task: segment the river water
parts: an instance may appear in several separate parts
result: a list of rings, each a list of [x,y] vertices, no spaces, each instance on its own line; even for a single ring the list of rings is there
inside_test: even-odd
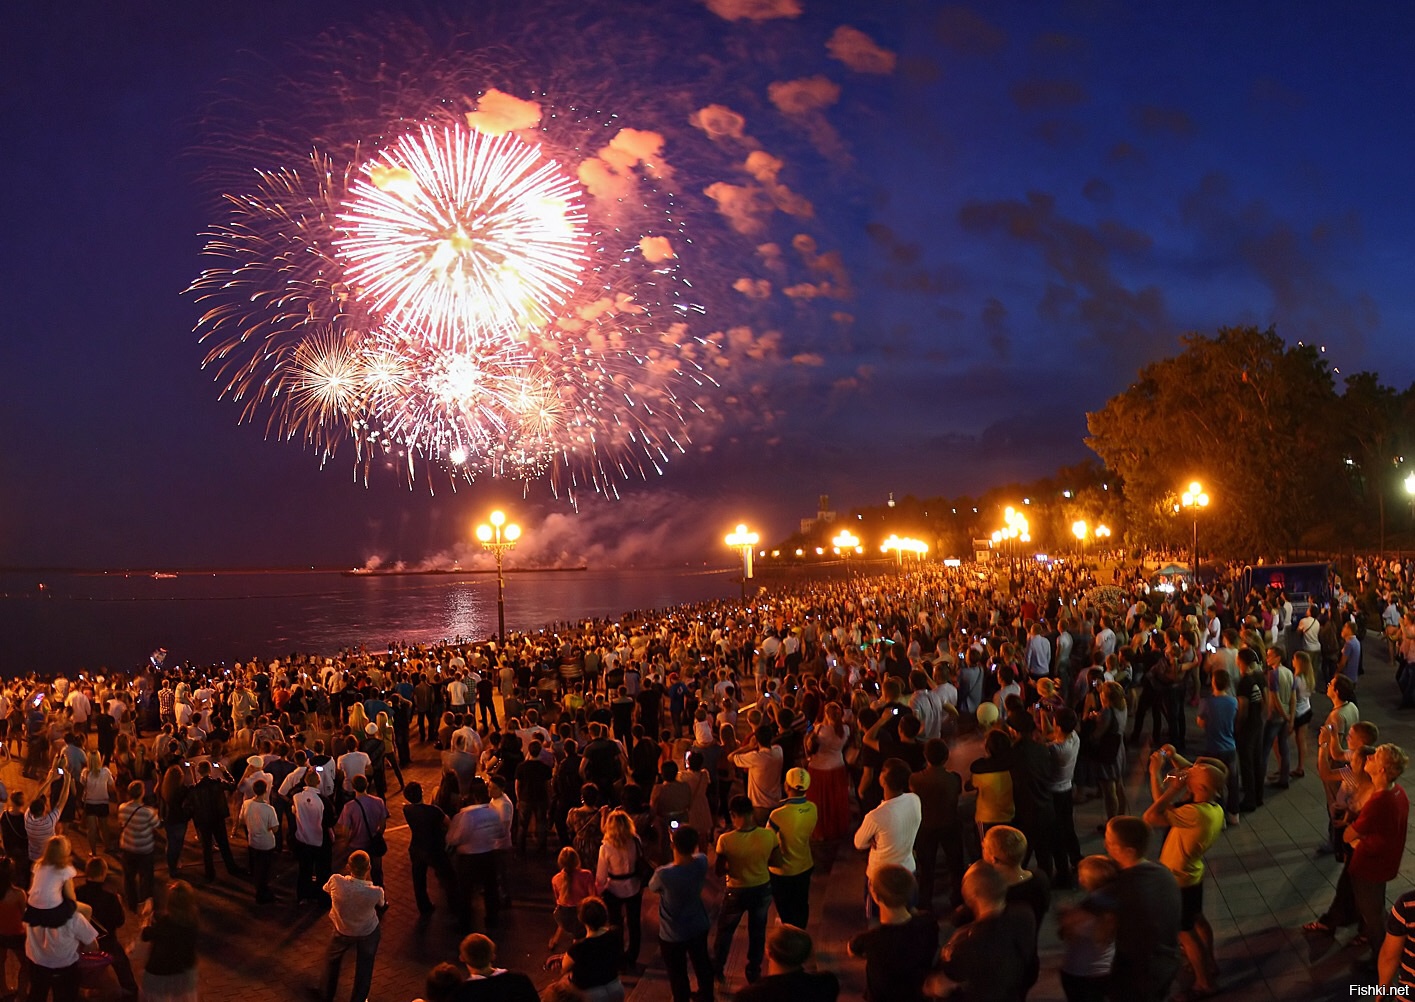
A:
[[[167,647],[173,660],[206,663],[284,656],[293,651],[330,652],[359,643],[381,648],[390,641],[427,642],[462,636],[479,638],[493,635],[497,629],[496,575],[345,576],[335,571],[237,573],[180,573],[174,578],[153,579],[152,574],[0,573],[0,672],[11,674],[33,668],[45,671],[133,667],[158,646]],[[506,622],[508,630],[539,629],[552,623],[589,618],[617,618],[626,612],[729,597],[737,593],[736,569],[554,571],[506,575]]]

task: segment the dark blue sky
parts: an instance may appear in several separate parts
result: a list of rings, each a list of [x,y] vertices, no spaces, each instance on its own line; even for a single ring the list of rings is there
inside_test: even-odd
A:
[[[1415,74],[1407,54],[1415,17],[1404,3],[1151,4],[851,4],[798,0],[667,0],[653,5],[511,3],[485,21],[475,65],[511,67],[490,85],[593,95],[603,111],[665,136],[664,156],[684,180],[686,226],[702,250],[695,282],[707,311],[700,331],[751,330],[714,407],[725,419],[649,482],[627,483],[613,505],[586,498],[579,514],[518,483],[411,489],[395,470],[356,485],[347,455],[321,467],[299,444],[265,441],[263,420],[240,426],[237,406],[219,399],[192,329],[201,310],[181,291],[203,265],[201,231],[220,217],[214,174],[240,158],[213,147],[214,121],[271,121],[298,132],[302,111],[268,82],[283,75],[319,87],[315,39],[328,29],[374,37],[408,7],[394,3],[9,4],[0,15],[0,121],[13,164],[3,219],[0,424],[10,453],[0,488],[0,565],[351,564],[373,557],[418,561],[455,547],[491,503],[516,504],[532,527],[547,515],[541,555],[646,560],[699,553],[740,517],[782,536],[828,492],[840,508],[898,494],[956,493],[1043,474],[1084,457],[1084,415],[1127,384],[1140,364],[1174,351],[1179,333],[1238,323],[1275,324],[1286,338],[1321,343],[1341,371],[1374,368],[1397,387],[1411,382],[1412,132]],[[715,103],[744,116],[743,133],[782,162],[781,181],[815,205],[809,218],[769,212],[755,234],[737,233],[701,190],[714,179],[743,185],[746,145],[708,141],[687,114]],[[771,84],[819,78],[840,89],[832,103],[787,115],[771,101]],[[861,30],[886,55],[826,48],[842,24]],[[773,273],[753,248],[769,240],[786,249],[787,274]],[[833,295],[787,298],[784,286],[829,281]],[[739,277],[773,282],[765,300],[732,291]],[[427,3],[412,17],[440,25],[439,4]],[[791,251],[801,233],[817,250]]]

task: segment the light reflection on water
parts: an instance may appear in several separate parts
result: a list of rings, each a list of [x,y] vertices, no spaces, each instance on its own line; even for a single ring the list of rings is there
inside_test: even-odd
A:
[[[0,575],[0,671],[12,673],[30,668],[129,667],[157,646],[166,646],[174,659],[210,662],[281,656],[293,650],[328,652],[357,643],[379,648],[391,640],[429,642],[459,636],[486,637],[496,631],[496,582],[494,576],[389,576],[347,577],[334,573],[273,573],[229,575],[183,575],[162,581],[139,575]],[[627,611],[731,597],[737,592],[733,570],[604,571],[507,574],[506,615],[508,630],[536,629],[555,622],[588,618],[616,618]]]

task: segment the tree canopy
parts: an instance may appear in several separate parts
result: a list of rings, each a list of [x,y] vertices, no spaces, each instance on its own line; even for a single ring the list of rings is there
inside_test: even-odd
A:
[[[1329,546],[1353,532],[1375,534],[1372,515],[1379,510],[1383,522],[1385,498],[1396,488],[1404,443],[1413,442],[1415,387],[1402,394],[1381,385],[1377,374],[1361,373],[1348,377],[1341,395],[1320,349],[1309,345],[1287,345],[1272,328],[1228,327],[1211,336],[1192,334],[1183,337],[1183,352],[1143,368],[1136,382],[1088,416],[1089,446],[1123,479],[1127,520],[1133,538],[1179,542],[1189,537],[1191,512],[1174,510],[1189,482],[1199,480],[1213,503],[1198,516],[1204,548],[1232,554],[1274,554],[1300,543]]]

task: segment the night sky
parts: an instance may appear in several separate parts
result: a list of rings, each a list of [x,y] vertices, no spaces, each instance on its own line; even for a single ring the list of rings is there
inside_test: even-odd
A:
[[[486,85],[560,101],[591,94],[600,112],[664,137],[663,155],[682,184],[682,223],[697,245],[693,286],[704,308],[694,332],[740,331],[722,387],[708,407],[718,418],[658,475],[623,482],[617,502],[582,492],[578,512],[536,483],[432,484],[375,464],[365,487],[346,452],[325,463],[298,443],[266,440],[263,415],[247,425],[201,365],[204,351],[193,331],[202,308],[182,291],[204,265],[202,232],[221,217],[220,194],[245,153],[220,139],[234,122],[268,123],[297,133],[303,109],[271,81],[334,87],[326,33],[376,38],[387,24],[446,25],[470,4],[253,2],[8,4],[0,14],[0,120],[12,170],[3,204],[0,425],[9,451],[0,483],[0,566],[358,565],[373,557],[417,563],[465,548],[472,524],[495,504],[510,506],[529,527],[525,559],[725,563],[719,536],[741,518],[779,539],[827,493],[842,510],[896,495],[954,494],[1039,476],[1086,457],[1084,414],[1127,385],[1141,364],[1176,351],[1180,333],[1235,324],[1274,325],[1287,340],[1322,344],[1339,372],[1375,369],[1398,388],[1411,382],[1413,129],[1412,7],[1388,3],[1149,4],[1096,2],[957,5],[769,0],[479,4],[477,65],[509,67]],[[715,180],[750,186],[741,161],[753,147],[780,159],[779,182],[812,207],[732,220],[702,191]],[[710,138],[689,117],[714,104],[742,115],[741,136]],[[785,249],[779,269],[755,249],[770,241]]]

